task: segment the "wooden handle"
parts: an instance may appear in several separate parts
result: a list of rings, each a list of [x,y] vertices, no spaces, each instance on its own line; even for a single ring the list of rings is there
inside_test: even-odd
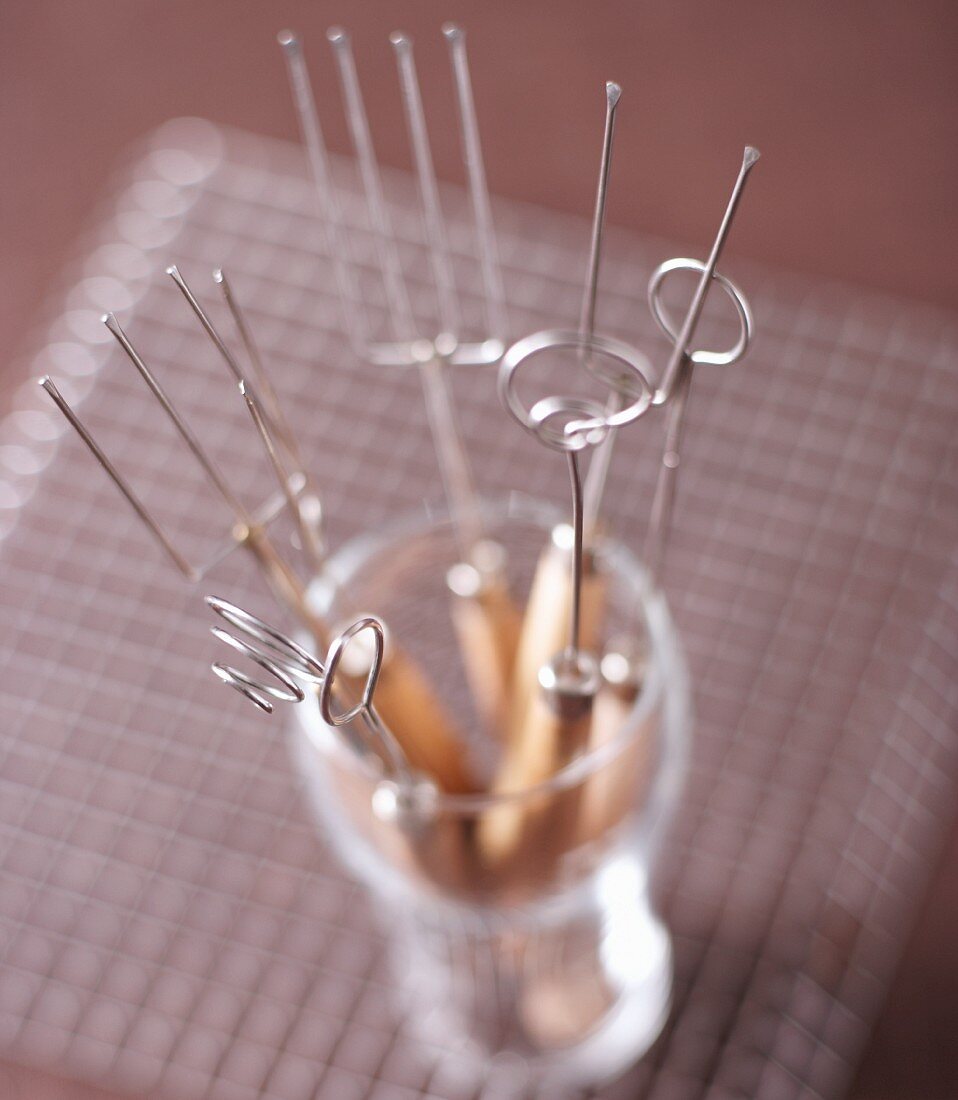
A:
[[[378,712],[399,743],[411,767],[431,777],[443,791],[450,793],[466,793],[478,791],[479,786],[468,765],[465,754],[465,742],[456,732],[454,724],[445,712],[422,671],[411,658],[393,644],[383,665],[376,690],[375,706]]]
[[[575,824],[575,808],[568,803],[573,791],[563,791],[514,802],[507,802],[492,808],[482,815],[475,833],[479,861],[484,867],[494,869],[519,864],[529,868],[542,864],[547,855],[563,845],[561,841],[566,819]],[[507,754],[492,786],[493,793],[502,794],[525,790],[549,778],[574,756],[588,740],[591,727],[591,715],[588,710],[577,717],[569,718],[557,714],[539,691],[535,696],[524,731],[523,741]]]
[[[538,674],[540,669],[567,646],[572,593],[571,548],[565,534],[569,529],[559,526],[553,532],[553,537],[539,557],[517,647],[508,733],[509,745],[520,746],[526,735],[524,729],[531,705],[538,691]],[[580,608],[580,648],[589,651],[597,650],[605,606],[607,579],[596,568],[593,555],[587,553],[583,565],[583,579]]]
[[[502,574],[482,578],[471,592],[449,582],[453,591],[452,616],[458,639],[468,682],[481,717],[487,729],[497,738],[504,739],[507,735],[511,694],[521,622],[519,612],[512,599]]]
[[[654,730],[657,717],[653,711],[645,717],[641,728],[633,732],[629,743],[585,780],[577,816],[576,844],[585,844],[599,840],[622,821],[634,806],[640,803],[650,783],[654,769],[656,745]],[[588,746],[590,752],[611,742],[619,733],[635,705],[639,689],[634,686],[605,684],[596,698]]]
[[[408,825],[381,819],[373,808],[374,783],[367,774],[357,771],[352,762],[346,763],[332,759],[327,762],[336,797],[363,837],[396,871],[410,878],[425,880],[429,889],[439,888],[452,892],[463,893],[468,887],[468,865],[465,852],[466,826],[461,821],[442,815],[433,820],[426,820]]]
[[[508,727],[509,737],[501,764],[490,788],[495,794],[523,790],[549,778],[587,745],[591,729],[591,708],[573,717],[559,715],[544,697],[538,680],[539,670],[567,647],[572,594],[571,551],[566,528],[558,527],[538,560],[517,650]],[[490,869],[539,858],[563,846],[561,839],[568,827],[574,830],[576,817],[575,792],[567,791],[534,800],[498,806],[483,814],[475,834],[479,862]],[[591,554],[584,563],[580,611],[580,645],[588,651],[597,647],[606,594],[606,579],[596,568]]]

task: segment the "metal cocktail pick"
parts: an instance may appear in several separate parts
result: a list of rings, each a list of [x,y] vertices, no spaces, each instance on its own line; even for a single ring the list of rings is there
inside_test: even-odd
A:
[[[674,344],[652,403],[667,406],[664,442],[644,549],[644,559],[651,586],[656,588],[660,582],[670,528],[680,461],[680,451],[694,365],[731,365],[739,361],[749,349],[753,327],[752,312],[744,293],[729,279],[717,270],[717,263],[724,246],[748,176],[760,156],[758,149],[748,146],[710,253],[705,262],[689,258],[676,258],[663,262],[652,274],[648,288],[649,308],[656,322]],[[691,345],[710,288],[714,282],[727,294],[734,306],[739,323],[739,336],[735,344],[726,351],[694,350]],[[631,703],[641,684],[644,660],[644,646],[640,639],[619,639],[611,645],[602,665],[606,680],[615,687],[624,703]],[[690,305],[680,326],[674,324],[664,304],[663,288],[668,276],[677,271],[697,272],[700,276]]]
[[[557,651],[572,600],[570,558],[574,532],[565,524],[556,526],[538,561],[525,613],[517,653],[513,695],[509,724],[510,738],[520,738],[535,694],[539,668]],[[589,255],[577,333],[562,333],[561,340],[578,350],[579,364],[612,386],[631,385],[634,367],[646,374],[648,362],[640,352],[621,343],[596,337],[595,326],[597,295],[616,112],[621,96],[621,87],[613,82],[605,83],[605,117]],[[583,556],[580,581],[580,629],[586,648],[597,648],[605,595],[605,580],[597,569],[593,549],[596,523],[590,504],[594,499],[593,484],[598,467],[607,462],[614,433],[610,431],[593,453],[584,495],[583,522]],[[615,389],[606,409],[610,415],[622,410],[629,400]],[[548,335],[550,346],[558,346],[554,332]]]
[[[745,296],[729,279],[717,272],[716,266],[726,240],[748,176],[760,156],[758,149],[748,146],[744,152],[743,161],[710,253],[705,263],[693,259],[679,258],[668,261],[658,267],[650,280],[648,294],[651,312],[660,327],[673,342],[673,349],[662,375],[654,400],[656,404],[668,403],[664,450],[653,503],[644,560],[654,585],[658,581],[671,522],[682,434],[694,364],[730,365],[742,358],[748,350],[753,326],[751,310]],[[713,280],[726,292],[734,304],[740,324],[740,334],[735,346],[724,352],[693,350],[691,343]],[[676,270],[698,271],[700,275],[693,298],[679,330],[674,329],[664,306],[662,290],[666,277]]]

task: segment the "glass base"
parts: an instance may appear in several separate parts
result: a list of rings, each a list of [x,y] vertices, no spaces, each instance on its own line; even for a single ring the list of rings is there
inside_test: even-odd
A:
[[[512,929],[471,941],[472,960],[464,966],[453,943],[439,944],[442,936],[423,936],[421,925],[407,934],[393,932],[391,957],[406,1033],[477,1072],[501,1072],[513,1082],[524,1075],[538,1082],[553,1080],[565,1086],[598,1086],[617,1077],[638,1060],[656,1040],[670,1012],[672,984],[672,944],[667,931],[640,898],[628,912],[628,946],[615,943],[618,934],[612,929],[591,947],[582,931],[566,926],[559,932],[523,932]]]

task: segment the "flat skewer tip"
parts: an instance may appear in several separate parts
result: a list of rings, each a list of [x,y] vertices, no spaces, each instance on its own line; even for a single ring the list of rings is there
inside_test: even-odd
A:
[[[334,46],[349,44],[349,34],[344,28],[334,25],[327,29],[326,34],[327,40]]]
[[[299,39],[293,31],[285,29],[278,33],[277,37],[277,41],[283,50],[290,55],[298,53],[300,46]]]
[[[456,24],[448,22],[442,25],[442,33],[446,39],[452,42],[461,40],[465,38],[465,33],[463,29]]]
[[[622,93],[622,88],[618,83],[611,81],[607,81],[605,86],[606,90],[608,103],[610,107],[615,107]]]
[[[389,40],[393,47],[398,51],[407,51],[411,49],[412,45],[412,37],[405,32],[399,31],[394,31],[389,35]]]
[[[750,146],[746,146],[744,151],[743,166],[745,168],[750,168],[758,161],[761,155],[759,150],[757,148]]]

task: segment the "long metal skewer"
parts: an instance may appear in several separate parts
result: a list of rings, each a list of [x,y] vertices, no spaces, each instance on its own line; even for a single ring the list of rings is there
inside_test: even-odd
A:
[[[156,519],[140,500],[136,493],[98,445],[95,439],[64,398],[50,376],[42,376],[38,382],[48,394],[94,456],[98,462],[173,563],[187,580],[194,582],[200,579],[200,573],[180,553],[169,539]]]
[[[582,539],[578,541],[564,524],[555,529],[537,564],[517,649],[515,684],[510,720],[511,736],[519,739],[535,697],[538,670],[555,654],[567,607],[576,612],[578,631],[584,618],[591,636],[599,624],[605,587],[590,565],[588,582],[584,584],[582,555],[570,575],[568,554],[577,544],[591,552],[595,523],[593,503],[596,496],[594,482],[597,469],[608,458],[613,432],[609,432],[592,455],[584,490],[574,492],[574,499],[581,505],[576,512],[582,524]],[[574,343],[581,365],[592,370],[595,358],[593,342],[597,295],[616,111],[621,95],[621,87],[612,81],[605,83],[605,118],[588,262],[581,306],[578,332]],[[623,407],[613,394],[608,405],[611,412]],[[597,644],[598,639],[590,636],[587,640],[589,646]],[[578,457],[569,452],[569,461],[578,464]],[[577,579],[578,595],[574,595],[571,586]],[[584,617],[580,612],[583,601],[586,605]],[[577,464],[574,479],[580,480]]]
[[[613,83],[607,83],[608,104],[591,238],[588,276],[584,292],[579,329],[584,335],[591,336],[594,331],[598,283],[609,176],[613,146],[615,112],[621,93],[619,86]],[[610,466],[616,433],[611,431],[592,456],[585,484],[585,528],[589,542],[594,537],[599,518],[601,503]],[[624,406],[627,396],[614,391],[609,400],[609,411],[614,411]]]
[[[675,339],[672,352],[665,368],[654,399],[654,404],[662,404],[668,400],[677,384],[680,373],[689,361],[689,346],[701,314],[718,259],[726,240],[749,173],[760,157],[759,150],[748,145],[744,152],[743,161],[724,215],[682,326]]]
[[[716,277],[716,266],[725,243],[749,173],[759,158],[759,151],[749,145],[744,152],[742,164],[709,256],[702,269],[696,289],[682,325],[677,335],[654,400],[659,403],[668,400],[664,446],[654,495],[645,547],[644,558],[653,586],[659,583],[670,528],[680,461],[681,444],[696,354],[690,347],[711,283]],[[726,279],[722,284],[735,301],[743,322],[743,335],[739,345],[743,355],[748,343],[751,326],[750,312],[744,298]],[[697,361],[723,361],[722,357],[707,354]],[[657,295],[659,284],[653,277],[649,295]],[[657,303],[652,301],[653,312],[662,317]]]

